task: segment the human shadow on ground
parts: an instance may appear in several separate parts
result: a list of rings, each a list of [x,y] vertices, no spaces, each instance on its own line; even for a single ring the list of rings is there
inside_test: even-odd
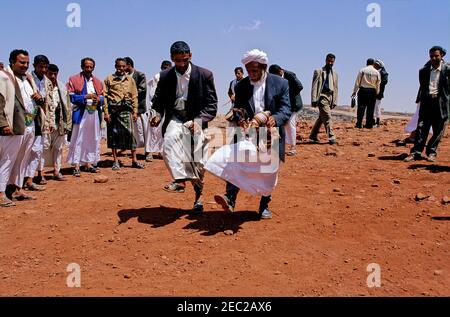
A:
[[[386,156],[382,156],[378,157],[379,160],[386,161],[390,160],[395,161],[403,161],[408,155],[407,153],[403,153],[399,155]]]
[[[166,226],[175,222],[185,216],[189,220],[193,220],[182,229],[191,230],[196,230],[205,236],[209,236],[229,230],[236,234],[240,230],[243,223],[254,221],[259,221],[259,216],[257,212],[253,211],[238,211],[233,213],[229,213],[222,211],[206,211],[202,214],[196,215],[191,214],[191,210],[186,210],[162,206],[158,207],[135,209],[126,209],[118,211],[119,224],[123,224],[133,218],[137,218],[138,222],[151,225],[152,228],[158,228]]]
[[[445,166],[433,164],[432,165],[420,164],[415,164],[408,167],[408,169],[414,170],[422,169],[432,172],[430,173],[435,173],[450,172],[450,166]]]

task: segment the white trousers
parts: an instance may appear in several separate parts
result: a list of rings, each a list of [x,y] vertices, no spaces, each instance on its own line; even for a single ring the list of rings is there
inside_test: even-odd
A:
[[[65,143],[66,143],[66,135],[62,135],[56,130],[49,134],[44,135],[44,151],[42,159],[43,163],[43,166],[48,167],[56,167],[55,173],[59,173],[62,166],[62,155]]]
[[[374,118],[377,119],[381,119],[381,100],[378,100],[377,98],[375,105],[374,114]]]
[[[164,138],[163,155],[165,163],[171,174],[174,180],[203,180],[204,168],[203,170],[205,153],[207,153],[207,144],[203,148],[203,143],[205,139],[203,132],[194,136],[194,146],[191,146],[191,133],[189,129],[185,127],[181,121],[173,117],[168,126]]]
[[[87,111],[85,111],[80,124],[74,124],[69,149],[67,161],[70,165],[83,164],[97,164],[100,160],[100,152],[101,130],[99,119],[97,111],[91,114]]]
[[[25,177],[29,177],[33,178],[35,175],[35,173],[38,169],[38,171],[42,171],[43,167],[42,161],[42,157],[44,146],[43,141],[44,137],[42,136],[35,136],[30,155],[29,159],[25,173]]]
[[[289,120],[286,124],[285,126],[286,136],[286,144],[291,145],[296,145],[296,127],[298,114],[297,112],[293,112]]]
[[[9,179],[8,184],[14,185],[20,188],[23,188],[23,183],[30,158],[35,140],[35,133],[34,126],[26,128],[23,136],[22,137],[21,143],[18,151],[17,158],[15,162],[11,171],[11,174]]]
[[[18,154],[20,149],[23,137],[22,135],[14,135],[10,136],[0,136],[0,192],[5,192],[5,190],[11,175],[12,169],[17,159]]]
[[[158,127],[153,127],[149,124],[148,123],[145,132],[145,152],[148,153],[162,153],[163,151],[163,146],[164,140],[162,134],[162,128],[164,120],[164,118],[162,118],[161,122]],[[150,117],[149,119],[149,114],[146,114],[147,118],[147,121],[151,119]]]

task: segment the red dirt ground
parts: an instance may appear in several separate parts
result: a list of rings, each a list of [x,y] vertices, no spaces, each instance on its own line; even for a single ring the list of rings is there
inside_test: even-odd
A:
[[[39,199],[31,202],[18,202],[16,208],[2,209],[0,215],[0,296],[333,296],[450,296],[450,221],[433,219],[438,215],[450,215],[450,205],[441,203],[443,196],[450,196],[450,140],[448,135],[443,139],[437,163],[418,162],[403,163],[400,154],[409,152],[409,147],[398,147],[391,141],[404,137],[402,132],[405,121],[390,120],[383,127],[370,131],[353,129],[353,123],[335,122],[339,146],[299,143],[297,157],[288,159],[282,168],[272,204],[274,219],[267,221],[257,221],[256,212],[259,199],[243,193],[238,197],[237,211],[227,215],[215,205],[213,195],[224,192],[225,183],[208,174],[206,178],[205,198],[206,214],[190,218],[186,213],[192,206],[194,189],[189,185],[186,194],[165,193],[161,188],[171,179],[162,160],[148,163],[143,171],[126,168],[114,173],[109,167],[101,169],[101,174],[110,177],[107,184],[94,184],[95,175],[83,173],[79,180],[68,175],[69,181],[60,183],[50,181],[45,192],[35,194]],[[68,288],[66,267],[69,263],[78,263],[81,268],[81,288]],[[381,288],[369,288],[366,283],[369,263],[378,263],[381,268]],[[307,138],[312,122],[300,122],[301,136]],[[431,197],[419,202],[414,200],[418,192]],[[131,163],[129,158],[122,158],[128,167]],[[225,235],[225,230],[231,230],[233,235]]]

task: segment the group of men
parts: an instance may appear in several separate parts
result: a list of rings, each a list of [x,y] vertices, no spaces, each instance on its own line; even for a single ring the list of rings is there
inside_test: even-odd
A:
[[[117,59],[115,63],[116,71],[102,82],[94,76],[95,62],[92,58],[84,58],[81,62],[81,72],[70,77],[67,86],[58,80],[59,68],[43,55],[34,56],[33,71],[29,73],[30,56],[26,50],[13,50],[10,55],[8,68],[0,67],[0,207],[15,206],[14,200],[31,200],[36,199],[23,191],[44,191],[47,182],[43,174],[44,167],[53,167],[53,180],[58,181],[67,180],[61,173],[63,148],[69,142],[67,162],[73,166],[73,176],[81,177],[81,165],[87,171],[93,173],[98,172],[97,164],[100,160],[100,147],[102,136],[102,123],[106,122],[108,146],[112,151],[113,159],[113,170],[119,170],[120,166],[117,156],[117,150],[132,150],[132,167],[142,169],[143,165],[136,160],[137,140],[142,140],[140,147],[145,147],[147,161],[152,161],[152,153],[161,153],[162,138],[161,131],[148,125],[151,114],[151,104],[146,103],[147,95],[147,82],[144,74],[135,70],[133,60],[129,57]],[[154,91],[158,77],[149,82],[150,91]],[[162,67],[166,68],[171,67],[171,63],[165,60]]]
[[[271,193],[277,184],[279,167],[287,155],[295,155],[296,135],[296,119],[303,104],[300,93],[304,87],[295,74],[275,64],[269,67],[267,53],[257,49],[245,52],[242,62],[249,76],[245,77],[242,66],[235,69],[236,80],[230,83],[229,92],[232,108],[227,118],[236,128],[236,135],[209,158],[207,152],[209,139],[205,130],[217,114],[217,95],[212,72],[192,63],[192,54],[188,43],[179,40],[170,47],[171,60],[162,63],[160,72],[147,84],[144,74],[135,70],[133,60],[128,57],[115,59],[115,72],[102,82],[93,75],[95,60],[85,57],[81,62],[81,72],[71,77],[66,87],[57,80],[59,68],[42,55],[35,56],[33,73],[28,74],[29,58],[27,51],[15,50],[10,54],[10,67],[0,71],[0,178],[1,207],[14,206],[13,199],[21,200],[34,199],[21,189],[43,190],[44,179],[42,169],[50,164],[54,167],[54,180],[65,180],[60,173],[62,148],[66,141],[70,142],[67,162],[74,166],[73,175],[79,177],[81,165],[89,172],[96,173],[100,155],[100,141],[102,137],[102,121],[106,121],[108,148],[112,149],[113,171],[121,168],[117,151],[132,150],[132,168],[142,169],[143,165],[136,160],[136,147],[145,146],[146,161],[152,161],[152,152],[161,152],[173,180],[163,188],[171,193],[184,193],[187,181],[192,183],[195,194],[192,214],[201,214],[204,210],[202,198],[206,170],[226,181],[225,194],[215,196],[216,202],[228,211],[234,211],[240,188],[261,196],[259,211],[259,219],[269,219],[273,216],[268,204],[272,198]],[[448,116],[450,83],[450,66],[443,61],[445,50],[434,46],[430,51],[430,60],[420,72],[420,93],[421,107],[417,141],[408,160],[417,159],[425,144],[430,126],[436,131],[426,148],[429,160],[435,159],[437,146],[443,133]],[[319,115],[310,133],[310,139],[316,142],[320,127],[324,124],[330,145],[337,143],[331,121],[331,110],[336,107],[338,100],[338,74],[333,68],[336,56],[328,53],[325,66],[314,71],[311,95],[312,107],[318,107]],[[380,123],[373,118],[376,105],[380,104],[388,76],[382,61],[369,59],[366,66],[358,73],[352,97],[358,96],[358,115],[356,127],[361,129],[364,113],[366,116],[366,129]],[[232,161],[235,154],[249,154],[253,151],[277,158],[269,167],[259,158],[250,162]],[[250,143],[254,127],[257,131],[254,147]],[[32,183],[37,170],[39,184]],[[259,140],[263,134],[269,137],[266,141]]]

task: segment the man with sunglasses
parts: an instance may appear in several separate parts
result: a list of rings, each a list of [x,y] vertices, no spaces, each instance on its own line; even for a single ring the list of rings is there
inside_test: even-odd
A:
[[[164,139],[163,152],[164,160],[175,181],[165,186],[166,191],[176,193],[185,192],[185,181],[191,181],[195,191],[195,199],[193,213],[203,213],[203,205],[200,199],[202,194],[204,173],[203,162],[203,155],[205,148],[203,130],[208,127],[208,123],[215,118],[217,111],[217,96],[212,72],[191,63],[192,54],[187,43],[180,41],[173,43],[170,50],[171,58],[176,66],[161,73],[153,100],[153,108],[158,114],[150,121],[153,128],[161,123],[161,118],[164,117],[162,132]]]

